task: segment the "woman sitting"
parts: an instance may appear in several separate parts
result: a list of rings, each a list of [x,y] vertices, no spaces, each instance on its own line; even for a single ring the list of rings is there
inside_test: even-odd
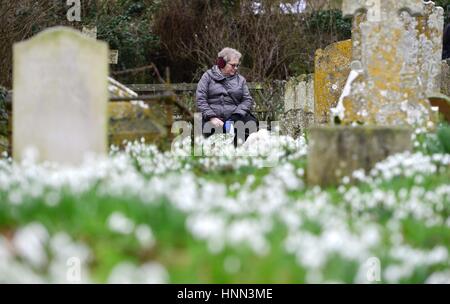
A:
[[[257,131],[258,127],[258,121],[251,112],[254,103],[249,91],[245,78],[238,73],[238,69],[240,65],[241,53],[234,49],[230,48],[225,48],[218,53],[218,59],[213,67],[203,74],[198,84],[196,94],[196,100],[198,109],[202,114],[202,122],[203,134],[207,137],[215,133],[229,132],[225,128],[225,124],[228,128],[229,122],[233,123],[235,136],[233,145],[237,146],[238,142],[244,143],[250,134]]]

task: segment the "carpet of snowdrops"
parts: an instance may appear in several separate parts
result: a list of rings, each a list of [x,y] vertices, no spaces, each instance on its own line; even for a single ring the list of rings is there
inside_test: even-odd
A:
[[[20,163],[13,162],[6,154],[0,161],[0,282],[35,283],[375,283],[450,283],[449,251],[450,247],[450,154],[417,152],[394,155],[377,164],[371,172],[355,171],[352,177],[344,178],[340,186],[326,189],[305,185],[307,141],[303,136],[297,139],[264,135],[262,139],[237,149],[218,140],[208,146],[205,140],[197,140],[205,156],[191,156],[190,145],[185,142],[177,143],[171,151],[163,152],[143,141],[130,143],[123,149],[111,147],[109,158],[88,158],[80,167],[66,167],[48,163],[37,164],[33,152]]]

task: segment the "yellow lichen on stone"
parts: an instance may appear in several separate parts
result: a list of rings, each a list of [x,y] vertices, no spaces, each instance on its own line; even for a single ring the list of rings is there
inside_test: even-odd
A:
[[[399,105],[394,106],[392,111],[386,109],[392,106],[394,102],[401,102],[403,99],[408,100],[408,96],[414,96],[414,92],[402,83],[401,74],[403,63],[398,57],[397,48],[391,44],[395,41],[399,41],[402,33],[400,29],[393,29],[388,37],[379,33],[383,31],[382,25],[372,25],[371,31],[365,33],[368,41],[377,42],[372,44],[373,50],[362,54],[362,59],[366,64],[365,68],[366,70],[365,76],[354,82],[354,86],[363,85],[365,89],[361,92],[357,93],[349,98],[345,98],[345,117],[343,123],[348,124],[355,122],[360,122],[372,124],[394,124],[398,121],[402,121],[406,119],[405,113],[401,111]]]
[[[316,53],[315,60],[315,74],[314,78],[315,104],[315,122],[321,124],[329,122],[329,116],[330,108],[336,106],[350,70],[350,63],[352,55],[352,40],[345,40],[333,44],[327,47],[323,50],[319,49]]]

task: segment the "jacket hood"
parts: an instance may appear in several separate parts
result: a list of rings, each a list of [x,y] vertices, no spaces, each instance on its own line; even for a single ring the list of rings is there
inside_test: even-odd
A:
[[[225,79],[232,79],[236,77],[237,77],[238,73],[232,76],[226,77],[223,75],[217,65],[214,65],[209,71],[208,69],[208,74],[216,81],[221,81]]]

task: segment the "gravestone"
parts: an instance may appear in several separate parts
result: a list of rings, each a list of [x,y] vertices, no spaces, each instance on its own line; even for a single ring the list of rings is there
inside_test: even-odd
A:
[[[335,107],[343,91],[343,88],[348,78],[350,70],[350,64],[351,60],[360,61],[362,57],[362,47],[361,24],[367,21],[368,17],[366,12],[360,10],[355,13],[352,29],[352,40],[338,42],[316,52],[315,65],[315,122],[319,124],[324,124],[330,122],[330,109]],[[439,91],[442,83],[442,88],[450,86],[444,86],[444,81],[447,79],[445,75],[445,65],[441,65],[443,22],[444,18],[442,8],[436,6],[432,1],[423,3],[424,11],[424,15],[412,17],[405,12],[401,14],[405,32],[404,36],[415,36],[418,52],[418,73],[419,83],[425,84],[422,90],[426,96],[435,96]]]
[[[377,125],[426,125],[434,115],[426,98],[429,93],[436,90],[441,66],[437,59],[438,50],[442,48],[442,36],[439,28],[442,17],[442,8],[436,8],[434,4],[424,3],[420,0],[384,1],[361,0],[357,1],[345,0],[343,4],[343,14],[347,16],[357,15],[353,22],[358,25],[353,36],[353,51],[352,60],[360,63],[361,71],[351,84],[351,89],[349,93],[343,100],[344,113],[342,122],[347,124],[358,122]],[[360,11],[367,11],[365,20],[358,20]]]
[[[291,136],[291,137],[295,138],[299,136],[314,123],[314,83],[313,74],[308,75],[302,75],[292,78],[286,82],[284,92],[284,112],[281,125],[281,130],[282,134]]]
[[[410,126],[428,124],[434,114],[426,95],[439,90],[440,70],[441,64],[437,56],[442,44],[438,21],[442,19],[441,9],[419,0],[383,1],[362,0],[343,0],[343,15],[354,15],[352,38],[352,56],[351,69],[335,112],[344,124],[352,124],[352,126],[314,127],[310,131],[310,143],[308,155],[308,180],[310,184],[325,186],[338,184],[346,176],[351,178],[352,172],[359,169],[370,170],[375,163],[392,154],[412,149]],[[357,122],[364,123],[365,126],[353,126]]]
[[[433,1],[423,2],[424,12],[423,16],[419,16],[414,20],[413,20],[405,14],[405,25],[411,30],[417,27],[417,32],[419,44],[419,64],[420,78],[424,88],[426,96],[430,96],[440,92],[442,69],[443,34],[444,22],[444,11],[442,7],[436,6]]]
[[[329,122],[330,113],[330,109],[336,106],[346,81],[348,75],[350,71],[350,66],[352,51],[352,44],[351,40],[345,40],[329,45],[323,50],[319,49],[316,53],[315,57],[314,94],[315,111],[314,114],[316,123],[321,124]]]
[[[17,160],[21,160],[32,150],[38,161],[52,161],[67,164],[79,164],[86,154],[94,154],[107,155],[107,113],[108,91],[107,87],[108,65],[108,47],[106,43],[95,41],[84,36],[79,32],[69,28],[61,27],[56,27],[44,31],[29,40],[14,45],[13,106],[13,157]]]
[[[136,100],[131,102],[123,101],[109,102],[108,107],[109,120],[108,135],[109,143],[116,146],[122,146],[124,142],[139,140],[142,138],[149,142],[159,145],[167,138],[167,127],[168,121],[163,106],[155,104],[146,104],[142,101]],[[138,97],[137,93],[109,76],[108,81],[108,90],[111,97]]]

